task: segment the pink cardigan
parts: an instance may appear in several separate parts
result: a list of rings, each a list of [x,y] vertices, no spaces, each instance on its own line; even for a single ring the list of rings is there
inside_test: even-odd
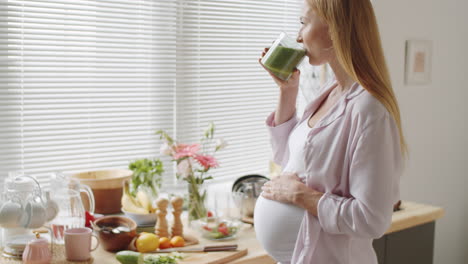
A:
[[[318,218],[306,211],[302,220],[291,264],[305,264],[363,264],[378,263],[372,244],[373,239],[381,237],[390,226],[394,204],[399,200],[399,181],[403,166],[398,128],[393,118],[382,104],[361,86],[357,82],[315,126],[308,135],[304,151],[306,170],[305,176],[307,186],[324,193],[318,204]],[[300,121],[296,116],[285,123],[275,126],[273,112],[266,121],[270,132],[274,161],[284,167],[288,160],[288,140],[290,132],[301,122],[305,122],[337,84],[334,80],[330,85],[326,86],[320,96],[308,105]]]

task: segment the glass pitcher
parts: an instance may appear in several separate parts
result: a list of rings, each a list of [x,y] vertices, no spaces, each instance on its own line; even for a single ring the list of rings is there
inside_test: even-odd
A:
[[[70,189],[75,191],[79,193],[85,209],[92,214],[94,214],[95,206],[95,201],[93,193],[90,187],[86,185],[82,184],[76,179],[70,177],[61,172],[56,172],[51,174],[51,189],[54,190]]]
[[[67,189],[60,189],[56,191],[54,196],[57,202],[59,209],[58,215],[50,223],[51,228],[54,236],[55,243],[60,244],[64,244],[64,231],[71,228],[84,227],[85,225],[85,210],[79,192],[75,190],[66,188]]]
[[[58,215],[50,223],[55,242],[56,244],[64,244],[63,238],[65,230],[72,228],[85,226],[86,212],[84,204],[88,204],[89,206],[88,210],[92,215],[94,212],[94,196],[92,190],[86,185],[82,184],[77,180],[65,175],[61,172],[54,172],[51,177],[51,188],[53,191],[52,197],[57,201],[59,210]],[[88,200],[88,203],[83,203],[83,197]],[[84,196],[80,195],[83,193],[87,195]]]

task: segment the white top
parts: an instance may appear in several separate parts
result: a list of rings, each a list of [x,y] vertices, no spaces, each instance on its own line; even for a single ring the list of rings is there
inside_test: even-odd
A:
[[[304,209],[288,204],[266,199],[260,196],[257,201],[254,214],[255,228],[257,239],[269,255],[282,264],[290,263],[296,242],[297,236],[304,213]],[[282,172],[295,172],[299,175],[305,172],[305,165],[303,156],[305,143],[307,136],[311,129],[306,121],[297,126],[291,134],[288,141],[290,155],[289,160]]]
[[[298,125],[292,132],[289,138],[288,144],[290,156],[287,165],[284,167],[283,172],[294,172],[302,176],[305,172],[304,152],[304,148],[308,133],[312,130],[308,125],[308,119],[307,119]]]

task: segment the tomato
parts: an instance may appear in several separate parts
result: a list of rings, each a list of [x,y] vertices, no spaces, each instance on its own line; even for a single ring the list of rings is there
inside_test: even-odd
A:
[[[225,226],[219,226],[218,228],[218,232],[222,233],[223,235],[227,236],[229,235],[229,231],[227,226],[223,225]]]

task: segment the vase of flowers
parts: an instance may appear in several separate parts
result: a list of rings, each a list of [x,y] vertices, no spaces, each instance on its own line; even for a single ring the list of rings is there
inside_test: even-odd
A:
[[[206,194],[206,190],[205,181],[213,178],[209,173],[212,168],[218,167],[218,162],[214,156],[216,152],[226,147],[226,142],[221,139],[214,139],[215,126],[211,122],[205,131],[200,143],[190,144],[183,144],[172,138],[169,134],[162,130],[156,132],[164,142],[161,148],[161,154],[170,156],[177,166],[176,178],[187,182],[188,186],[188,210],[189,222],[208,216],[205,204]]]

